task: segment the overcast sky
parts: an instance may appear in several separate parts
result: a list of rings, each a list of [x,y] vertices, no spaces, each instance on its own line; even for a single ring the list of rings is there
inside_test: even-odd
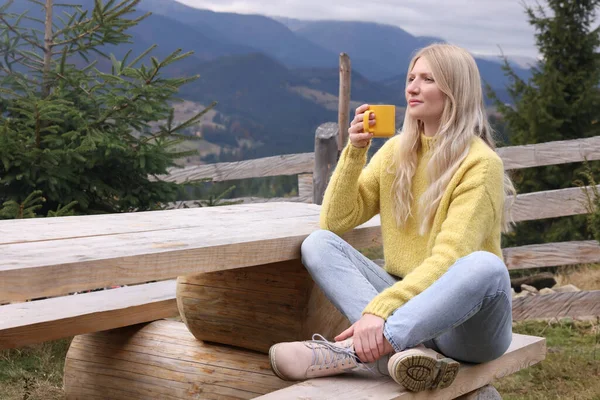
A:
[[[500,55],[499,45],[506,55],[537,57],[533,28],[528,24],[522,1],[533,4],[533,0],[351,0],[177,0],[188,5],[215,11],[278,16],[308,20],[321,19],[350,20],[364,20],[395,25],[416,36],[436,36],[466,48],[475,54]]]

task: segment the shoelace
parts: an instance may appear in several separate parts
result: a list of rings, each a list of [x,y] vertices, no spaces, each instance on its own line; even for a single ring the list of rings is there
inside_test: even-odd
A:
[[[321,334],[313,334],[312,339],[310,342],[313,353],[312,365],[319,365],[319,369],[322,369],[324,365],[333,364],[333,367],[337,366],[337,362],[342,362],[342,366],[346,360],[347,361],[357,367],[361,365],[359,360],[353,349],[342,347],[326,340]],[[318,361],[322,359],[322,363]],[[369,368],[365,365],[368,370]]]

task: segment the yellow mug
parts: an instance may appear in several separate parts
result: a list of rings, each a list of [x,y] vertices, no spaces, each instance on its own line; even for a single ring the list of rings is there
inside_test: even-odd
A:
[[[395,105],[370,105],[368,110],[364,114],[364,133],[373,133],[373,137],[391,137],[396,133],[395,122]],[[369,123],[370,115],[371,113],[375,114],[375,124],[371,126]]]

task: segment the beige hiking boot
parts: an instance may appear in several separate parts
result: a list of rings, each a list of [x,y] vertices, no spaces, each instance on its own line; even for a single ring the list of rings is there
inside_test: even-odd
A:
[[[270,364],[273,371],[281,379],[294,381],[340,374],[359,367],[358,360],[353,348],[353,339],[348,339],[341,342],[329,342],[320,335],[314,334],[312,340],[307,341],[289,342],[279,343],[272,346],[269,351]]]
[[[448,387],[454,380],[458,373],[460,364],[457,362],[435,351],[420,345],[420,346],[394,354],[390,359],[388,365],[388,370],[392,378],[399,384],[411,391],[417,392],[429,389],[442,389]]]

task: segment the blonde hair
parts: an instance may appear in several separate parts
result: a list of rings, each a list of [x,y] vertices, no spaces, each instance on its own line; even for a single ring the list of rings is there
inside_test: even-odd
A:
[[[445,95],[445,102],[433,152],[427,167],[427,174],[430,184],[419,200],[420,234],[423,235],[430,231],[440,201],[451,179],[468,153],[473,136],[479,136],[491,149],[496,150],[493,132],[488,120],[484,106],[480,75],[475,60],[467,51],[459,47],[447,44],[432,44],[418,51],[411,61],[408,70],[407,78],[419,58],[424,57],[430,66],[434,80],[439,88]],[[411,215],[411,205],[412,201],[411,182],[417,168],[418,152],[421,146],[420,134],[423,129],[422,122],[412,118],[406,112],[402,133],[399,138],[391,172],[396,174],[392,188],[393,211],[398,227],[403,226]],[[510,178],[505,171],[504,180],[504,194],[515,196],[516,192]],[[506,207],[502,217],[503,232],[509,231],[512,223],[510,219],[510,207]]]

